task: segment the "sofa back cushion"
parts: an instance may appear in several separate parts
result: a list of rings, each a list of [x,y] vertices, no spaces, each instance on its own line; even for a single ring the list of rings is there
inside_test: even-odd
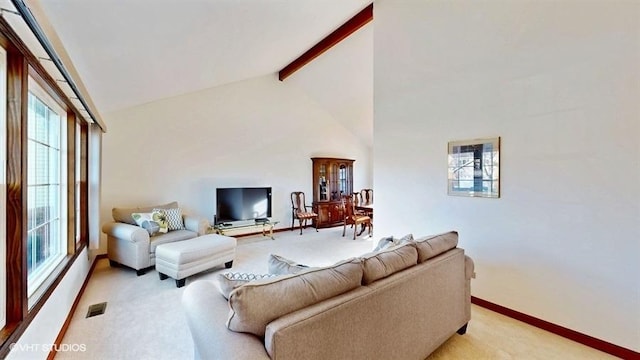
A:
[[[152,213],[154,208],[163,209],[178,208],[178,202],[173,202],[161,205],[143,207],[129,208],[112,208],[112,216],[114,221],[118,222],[127,223],[133,225],[137,225],[135,221],[132,216],[132,213]]]
[[[456,247],[458,243],[458,233],[454,231],[444,233],[435,235],[431,235],[415,239],[415,244],[418,251],[418,262],[420,263]]]
[[[231,331],[252,333],[260,337],[264,336],[266,327],[270,322],[284,315],[341,294],[360,286],[363,273],[361,259],[349,259],[328,267],[311,269],[292,275],[285,275],[270,279],[253,281],[233,290],[229,296],[230,315],[227,321],[227,326]]]
[[[417,264],[418,255],[415,245],[411,243],[391,247],[377,252],[368,253],[362,256],[363,264],[363,285],[367,285],[379,279],[383,278]]]

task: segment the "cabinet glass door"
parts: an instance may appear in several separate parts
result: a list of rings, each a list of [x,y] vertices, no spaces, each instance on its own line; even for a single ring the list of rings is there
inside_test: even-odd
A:
[[[328,199],[328,191],[327,182],[326,165],[322,163],[319,167],[318,185],[319,189],[319,201],[327,201]]]
[[[339,188],[338,167],[337,164],[333,163],[332,165],[331,163],[330,180],[330,192],[331,200],[333,201],[337,201],[340,199]]]
[[[340,196],[347,194],[347,169],[345,165],[340,165],[338,175],[338,180]]]

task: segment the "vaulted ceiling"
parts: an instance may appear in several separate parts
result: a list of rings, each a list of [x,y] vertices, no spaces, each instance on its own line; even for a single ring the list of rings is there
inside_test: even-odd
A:
[[[99,111],[103,114],[158,100],[277,72],[368,5],[370,0],[88,0],[36,0],[53,26],[68,53]],[[336,118],[348,122],[357,121],[350,126],[360,126],[364,116],[372,120],[372,73],[373,31],[371,23],[288,79],[307,91]]]

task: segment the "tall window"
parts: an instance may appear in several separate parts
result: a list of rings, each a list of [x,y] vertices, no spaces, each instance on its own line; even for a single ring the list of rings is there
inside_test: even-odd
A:
[[[99,209],[99,202],[89,202],[88,187],[88,170],[92,171],[93,180],[99,181],[101,129],[92,123],[90,140],[87,125],[69,97],[54,79],[59,76],[45,69],[43,65],[14,31],[4,18],[0,15],[0,359],[5,358],[11,351],[13,340],[18,339],[51,298],[64,275],[73,265],[87,245],[88,235],[88,205]],[[90,197],[97,199],[100,187],[95,185]],[[95,229],[94,238],[98,238],[99,230]]]
[[[29,85],[28,105],[27,194],[28,217],[27,234],[27,247],[28,295],[31,296],[42,284],[67,254],[66,225],[66,194],[65,187],[66,161],[65,140],[66,117],[62,109],[30,78]]]
[[[6,299],[6,224],[6,196],[7,186],[5,165],[7,160],[6,151],[6,105],[6,52],[4,48],[0,47],[0,241],[0,330],[6,323],[6,307],[5,303]]]

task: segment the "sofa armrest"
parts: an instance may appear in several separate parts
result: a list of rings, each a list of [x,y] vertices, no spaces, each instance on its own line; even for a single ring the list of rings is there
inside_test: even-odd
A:
[[[220,293],[215,283],[209,280],[201,280],[191,283],[186,287],[182,296],[182,305],[193,340],[195,349],[195,359],[234,359],[238,360],[269,359],[267,352],[261,339],[252,334],[235,332],[228,330],[225,324],[229,314],[229,307],[226,300]]]
[[[465,255],[465,275],[468,280],[476,277],[475,271],[475,266],[473,261],[470,257]]]
[[[117,222],[110,222],[102,225],[102,231],[109,236],[123,240],[126,240],[132,242],[144,242],[149,243],[150,239],[149,234],[146,230],[138,226]]]
[[[184,215],[183,217],[185,228],[192,231],[197,232],[199,236],[205,235],[207,232],[209,226],[209,222],[204,218],[191,215]]]

